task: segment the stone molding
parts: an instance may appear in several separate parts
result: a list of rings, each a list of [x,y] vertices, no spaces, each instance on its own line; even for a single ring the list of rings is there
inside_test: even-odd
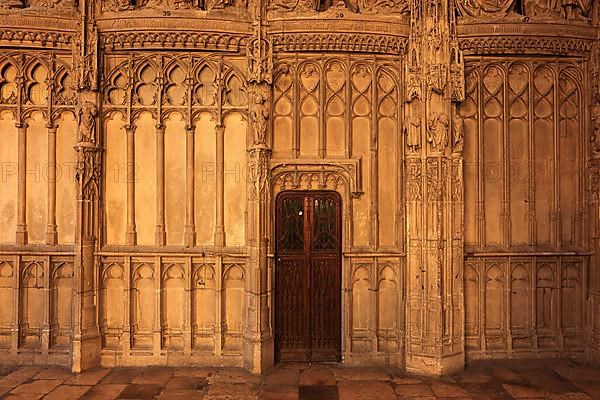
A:
[[[362,158],[352,158],[337,161],[318,159],[273,159],[271,163],[271,180],[274,186],[282,190],[289,189],[325,189],[336,190],[339,185],[347,185],[352,197],[357,198],[365,192],[362,186]]]
[[[596,29],[589,26],[542,23],[516,23],[512,22],[496,23],[491,22],[486,24],[477,23],[459,24],[458,29],[460,47],[467,55],[492,54],[513,54],[517,53],[536,54],[576,55],[589,53],[593,42],[596,36]]]
[[[12,29],[2,27],[0,30],[0,45],[19,47],[24,45],[37,47],[52,48],[67,48],[71,46],[75,32],[46,31],[27,29]]]
[[[271,35],[275,50],[284,52],[295,51],[334,51],[357,52],[367,52],[393,54],[402,54],[406,44],[406,39],[401,37],[377,34],[345,33],[280,33]]]
[[[248,39],[248,36],[232,33],[210,32],[191,32],[187,31],[173,32],[139,31],[133,32],[129,31],[127,32],[116,32],[101,34],[101,44],[103,48],[110,50],[120,50],[141,49],[146,50],[160,48],[189,48],[218,51],[239,52],[245,45]]]

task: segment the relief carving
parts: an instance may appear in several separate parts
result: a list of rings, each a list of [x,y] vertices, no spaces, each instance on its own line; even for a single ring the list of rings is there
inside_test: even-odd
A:
[[[250,111],[250,115],[254,136],[254,145],[264,145],[266,142],[267,122],[270,113],[266,105],[266,98],[263,93],[254,93],[253,98],[252,107]]]
[[[577,20],[588,21],[588,15],[591,9],[592,1],[590,0],[524,0],[523,8],[525,16],[541,16],[559,18],[563,18],[569,20]]]
[[[83,104],[78,114],[79,124],[79,136],[78,141],[81,143],[87,143],[96,144],[96,118],[98,114],[96,106],[92,103],[86,100]]]
[[[463,148],[464,136],[464,123],[463,119],[458,110],[458,108],[455,104],[453,107],[452,124],[453,152],[458,153],[462,152]]]
[[[0,8],[5,9],[22,8],[24,4],[22,0],[3,0],[1,1],[0,2]]]
[[[462,16],[479,17],[503,17],[515,11],[516,0],[458,0],[456,3],[458,11]]]
[[[410,152],[416,152],[420,149],[421,145],[421,117],[416,113],[410,114],[410,116],[405,127],[407,145]]]
[[[29,7],[33,9],[58,9],[56,10],[65,9],[72,9],[76,8],[78,3],[77,0],[30,0]]]
[[[596,156],[600,155],[600,104],[596,104],[592,109],[592,131],[590,139],[591,144],[591,148],[592,154]]]
[[[428,142],[431,143],[432,147],[434,151],[443,151],[448,144],[448,134],[449,122],[447,114],[443,113],[433,113],[428,122]]]
[[[207,11],[227,8],[232,6],[243,7],[247,7],[245,2],[234,3],[234,0],[175,0],[150,0],[138,2],[131,0],[104,0],[102,7],[102,12],[117,12],[138,9],[163,10],[183,10],[194,9]]]
[[[354,13],[373,14],[381,13],[384,14],[406,14],[409,10],[407,0],[273,0],[268,9],[281,12],[307,12],[311,11],[315,12],[320,11],[347,9]]]
[[[291,11],[302,12],[313,11],[317,11],[319,6],[319,0],[273,0],[268,8],[271,10],[275,10],[285,12]]]

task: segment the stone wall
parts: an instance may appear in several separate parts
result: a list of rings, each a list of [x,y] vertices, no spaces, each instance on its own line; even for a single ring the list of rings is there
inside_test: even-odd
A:
[[[247,1],[6,1],[0,11],[0,303],[0,346],[8,352],[7,362],[64,364],[77,371],[96,365],[237,365],[259,373],[273,364],[275,198],[287,190],[333,190],[342,200],[342,356],[346,365],[390,364],[418,372],[439,374],[463,367],[465,359],[558,356],[600,359],[600,301],[598,191],[600,72],[597,2],[549,6],[547,2],[505,0],[490,8],[482,1]]]

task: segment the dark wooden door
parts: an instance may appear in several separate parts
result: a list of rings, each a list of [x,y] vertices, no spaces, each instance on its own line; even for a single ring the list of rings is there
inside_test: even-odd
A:
[[[339,361],[341,354],[341,203],[339,195],[335,192],[285,192],[277,197],[276,234],[275,297],[275,333],[276,355],[278,361]]]

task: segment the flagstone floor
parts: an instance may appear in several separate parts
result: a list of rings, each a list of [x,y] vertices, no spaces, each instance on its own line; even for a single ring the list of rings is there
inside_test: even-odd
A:
[[[0,399],[87,400],[137,399],[268,400],[377,400],[416,399],[427,400],[450,399],[524,399],[579,400],[600,399],[600,367],[587,366],[574,361],[518,361],[512,362],[480,363],[471,365],[462,373],[437,379],[408,375],[398,370],[386,368],[345,368],[332,365],[282,365],[261,376],[252,375],[241,369],[231,368],[204,368],[158,367],[98,369],[74,375],[62,367],[0,366]]]

